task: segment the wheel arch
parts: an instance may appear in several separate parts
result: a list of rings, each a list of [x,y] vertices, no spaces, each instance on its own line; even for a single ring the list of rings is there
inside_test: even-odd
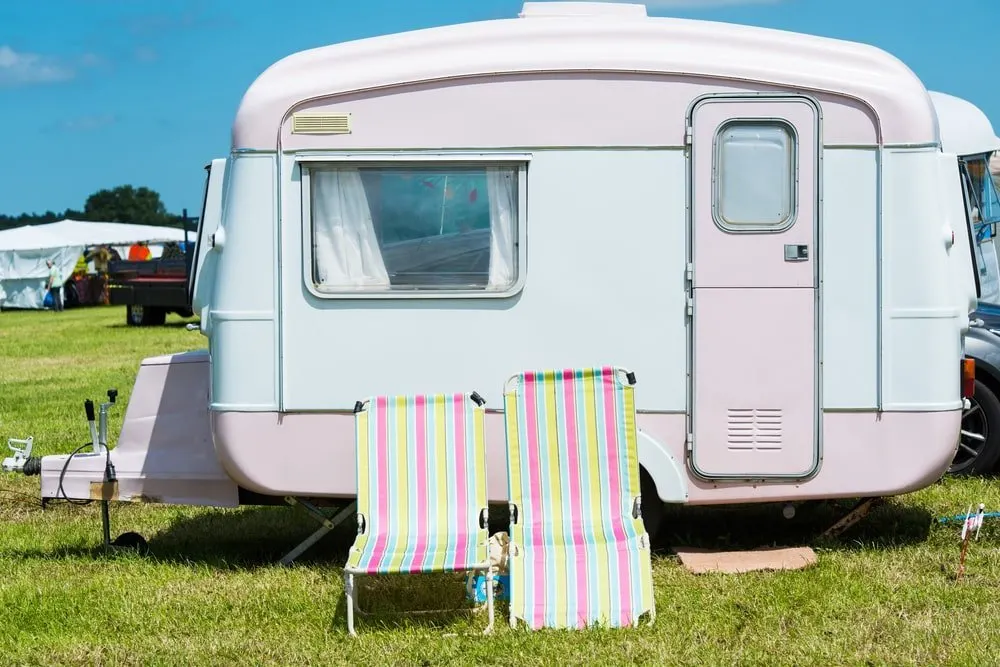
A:
[[[682,468],[664,445],[647,433],[638,429],[638,455],[640,468],[646,472],[651,480],[661,501],[672,503],[686,503],[688,498],[687,481]]]

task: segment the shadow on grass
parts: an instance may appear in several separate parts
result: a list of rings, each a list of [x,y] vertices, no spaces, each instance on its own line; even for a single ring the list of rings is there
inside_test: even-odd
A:
[[[93,529],[87,545],[70,545],[48,549],[28,549],[10,552],[6,556],[29,560],[62,561],[88,561],[98,564],[120,562],[178,565],[184,567],[198,564],[222,572],[248,572],[277,567],[280,559],[314,531],[319,525],[305,514],[287,507],[251,507],[232,510],[208,510],[172,521],[165,529],[146,535],[149,551],[144,555],[130,549],[105,549],[100,543],[102,529],[99,512],[92,512]],[[486,609],[474,612],[472,602],[466,599],[465,573],[430,573],[409,576],[397,575],[376,575],[355,577],[357,599],[362,611],[354,615],[358,633],[387,629],[411,627],[447,629],[470,619],[475,623],[485,624]],[[356,523],[345,521],[298,557],[291,568],[305,567],[330,580],[342,581],[347,552],[356,534]],[[111,505],[112,539],[125,532],[142,532],[142,513],[151,507]],[[329,619],[331,631],[347,633],[346,598],[341,592]],[[498,605],[496,612],[498,620],[503,621]]]
[[[355,613],[355,628],[359,634],[371,631],[415,627],[443,630],[458,623],[472,621],[485,627],[487,620],[486,606],[476,607],[466,596],[466,579],[464,573],[355,576],[355,598],[361,610]],[[346,630],[347,599],[345,595],[340,595],[331,620],[331,630]],[[495,624],[505,622],[506,604],[501,614],[501,605],[498,601],[494,606]]]
[[[848,512],[856,501],[816,501],[799,504],[793,519],[782,518],[782,504],[697,507],[668,507],[662,531],[654,543],[654,551],[659,555],[672,556],[671,546],[734,550],[770,547],[809,545],[837,551],[895,547],[927,541],[935,519],[928,511],[890,499],[836,538],[822,538],[822,533]],[[230,510],[200,510],[171,520],[167,527],[145,535],[149,545],[148,558],[158,562],[205,565],[219,570],[249,570],[273,566],[317,529],[320,525],[303,511],[283,506],[271,507],[249,506]],[[350,518],[325,535],[296,559],[295,564],[326,568],[342,569],[356,533],[356,523]],[[151,509],[142,505],[112,505],[112,538],[127,531],[143,532],[143,513]],[[13,555],[33,559],[106,558],[102,545],[88,547],[75,546],[46,551],[32,550]],[[509,531],[505,506],[492,506],[489,525],[493,531]],[[94,540],[100,540],[100,516],[94,512]],[[398,595],[408,597],[412,586],[404,582]],[[331,517],[339,508],[326,510]],[[385,585],[392,587],[392,576]]]
[[[175,519],[165,528],[148,534],[144,534],[144,512],[157,511],[163,506],[111,504],[111,539],[125,532],[139,532],[148,542],[148,552],[144,557],[160,563],[199,564],[222,570],[249,570],[276,565],[282,557],[317,529],[320,525],[304,514],[286,507],[264,507],[252,506],[235,509],[206,510]],[[348,520],[329,533],[296,559],[296,563],[342,567],[346,559],[346,553],[356,533],[356,525]],[[10,555],[19,557],[44,559],[87,558],[99,559],[109,555],[98,541],[94,546],[70,546],[47,550],[27,550]],[[101,539],[101,521],[99,513],[93,512],[93,533],[96,542]],[[128,550],[113,550],[111,554],[127,553]]]
[[[673,546],[735,550],[770,547],[815,546],[830,550],[847,551],[868,548],[889,548],[925,542],[928,538],[935,518],[927,510],[890,499],[836,537],[824,537],[823,533],[853,508],[858,500],[828,501],[813,501],[797,504],[795,516],[786,520],[782,515],[783,503],[709,507],[668,507],[661,532],[654,545],[655,551],[668,555]]]

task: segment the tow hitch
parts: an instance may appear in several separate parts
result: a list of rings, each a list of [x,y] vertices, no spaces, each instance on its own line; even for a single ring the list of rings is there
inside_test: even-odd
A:
[[[144,553],[149,549],[145,539],[137,533],[125,532],[112,541],[110,533],[110,499],[114,498],[117,478],[108,440],[108,418],[110,411],[117,403],[118,390],[112,388],[107,391],[107,401],[100,403],[95,412],[95,402],[89,399],[84,401],[90,439],[65,457],[59,477],[59,489],[57,496],[70,503],[84,505],[97,500],[101,503],[102,535],[105,550],[115,547],[134,548]],[[91,497],[71,498],[63,489],[63,480],[73,461],[92,457],[104,457],[104,468],[99,495],[95,496],[92,490]],[[8,438],[8,446],[13,455],[2,460],[2,471],[7,472],[20,472],[29,476],[42,475],[42,457],[32,456],[33,436],[23,440]],[[46,503],[43,498],[43,510]],[[88,447],[90,452],[84,452]]]
[[[41,459],[38,457],[32,457],[31,453],[33,445],[33,436],[26,439],[17,439],[9,438],[7,444],[13,455],[3,460],[0,466],[4,472],[21,472],[27,476],[39,475],[41,472]]]

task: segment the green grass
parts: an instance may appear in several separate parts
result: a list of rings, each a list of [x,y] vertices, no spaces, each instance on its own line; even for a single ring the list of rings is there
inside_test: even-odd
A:
[[[500,604],[495,635],[482,638],[483,616],[464,614],[399,618],[385,613],[358,619],[359,639],[346,635],[341,569],[354,527],[348,522],[288,569],[274,562],[316,527],[309,519],[285,507],[227,510],[132,504],[112,505],[113,532],[138,531],[150,539],[148,556],[100,551],[100,507],[54,503],[43,511],[38,502],[38,477],[0,476],[0,663],[9,664],[505,664],[997,664],[1000,660],[1000,521],[988,519],[979,542],[971,545],[966,580],[954,581],[958,552],[957,525],[940,525],[936,517],[961,513],[971,503],[986,502],[988,511],[1000,508],[1000,485],[989,479],[947,479],[923,491],[892,500],[834,542],[814,539],[835,517],[835,505],[804,505],[795,519],[785,522],[776,506],[674,509],[653,563],[658,614],[655,625],[634,630],[576,632],[509,630]],[[67,452],[89,439],[82,404],[116,385],[122,405],[110,421],[116,434],[141,357],[202,347],[205,340],[173,317],[164,328],[126,328],[121,307],[50,313],[0,313],[0,438],[35,436],[39,454]],[[694,576],[683,571],[668,545],[741,546],[805,544],[817,546],[819,565],[804,571]],[[397,610],[464,603],[459,578],[428,576],[362,579],[362,603]]]

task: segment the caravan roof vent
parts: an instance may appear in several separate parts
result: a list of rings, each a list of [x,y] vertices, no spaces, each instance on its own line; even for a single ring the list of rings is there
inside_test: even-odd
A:
[[[632,4],[617,2],[574,2],[570,1],[548,2],[524,2],[519,18],[548,17],[587,16],[597,16],[623,18],[647,18],[647,13],[645,4]]]
[[[346,113],[300,113],[293,113],[292,120],[292,133],[297,134],[351,134],[351,115]]]

